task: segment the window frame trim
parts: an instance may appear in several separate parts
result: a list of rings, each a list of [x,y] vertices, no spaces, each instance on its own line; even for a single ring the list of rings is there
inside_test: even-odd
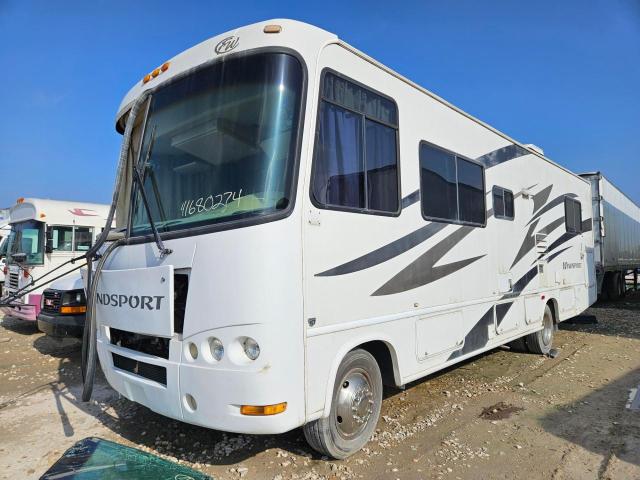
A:
[[[497,219],[512,221],[516,220],[515,219],[515,196],[512,190],[502,187],[498,185],[494,185],[491,190],[492,198],[492,204],[493,204],[493,197],[495,190],[500,189],[503,193],[502,197],[504,210],[506,212],[506,200],[504,195],[505,191],[511,193],[513,200],[513,216],[507,216],[506,213],[503,215],[496,214],[495,205],[492,205],[493,208],[493,216]]]
[[[318,86],[318,101],[316,107],[316,121],[313,134],[313,148],[311,154],[311,172],[309,184],[309,197],[313,206],[318,209],[389,217],[398,217],[402,212],[401,168],[400,151],[400,110],[397,103],[392,97],[388,96],[329,67],[324,67],[321,71]],[[395,130],[396,146],[397,191],[398,208],[393,212],[364,208],[341,206],[322,203],[315,198],[314,191],[314,180],[317,168],[316,151],[318,144],[318,129],[321,119],[321,105],[323,101],[347,111],[362,117],[362,139],[366,144],[366,119]],[[324,98],[323,89],[324,80],[327,72],[374,93],[392,102],[396,109],[398,125],[394,126],[365,114],[351,109],[343,105]],[[363,144],[363,151],[365,186],[365,204],[368,204],[367,179],[366,145]]]
[[[423,219],[427,221],[475,227],[486,228],[487,220],[486,182],[486,176],[485,167],[482,163],[426,140],[420,140],[418,147],[418,166],[420,201],[420,211]],[[456,182],[456,203],[458,220],[454,220],[425,215],[422,207],[422,203],[426,197],[423,195],[422,184],[420,158],[420,151],[423,144],[427,146],[444,152],[453,156],[455,160]],[[457,159],[458,157],[480,167],[482,172],[482,189],[484,205],[484,220],[483,224],[459,220],[460,216],[459,203],[458,168]]]

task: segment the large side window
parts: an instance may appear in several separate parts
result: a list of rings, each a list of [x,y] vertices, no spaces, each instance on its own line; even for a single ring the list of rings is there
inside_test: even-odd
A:
[[[72,251],[73,247],[73,226],[52,226],[53,251]]]
[[[494,217],[499,219],[514,220],[514,197],[511,191],[495,185],[492,190],[493,204]]]
[[[422,214],[425,218],[431,220],[485,226],[485,215],[484,174],[482,166],[449,152],[426,143],[422,141],[419,153]]]
[[[582,229],[581,227],[582,225],[581,206],[580,202],[576,200],[569,197],[565,197],[565,221],[566,231],[569,233],[581,233]]]
[[[74,229],[74,250],[79,251],[88,251],[92,243],[93,231],[93,227],[89,227],[76,226]]]
[[[312,184],[312,198],[320,207],[362,211],[369,213],[397,213],[399,209],[399,187],[397,145],[397,107],[392,101],[328,71],[323,77],[318,125],[317,129]]]

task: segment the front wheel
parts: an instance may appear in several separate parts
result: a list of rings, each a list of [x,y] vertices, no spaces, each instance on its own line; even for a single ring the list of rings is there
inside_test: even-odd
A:
[[[544,355],[548,354],[552,346],[555,328],[553,314],[548,304],[545,307],[543,318],[543,326],[542,330],[530,334],[525,337],[525,342],[528,350],[532,353],[542,354]]]
[[[382,381],[380,369],[374,357],[365,350],[358,349],[350,352],[346,355],[338,369],[334,386],[330,415],[307,424],[303,428],[305,437],[310,446],[320,453],[338,459],[344,459],[361,449],[371,438],[379,418],[382,401]]]

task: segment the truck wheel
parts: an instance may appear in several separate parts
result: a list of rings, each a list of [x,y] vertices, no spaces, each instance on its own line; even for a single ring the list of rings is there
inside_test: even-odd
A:
[[[546,305],[543,317],[543,326],[542,330],[530,334],[525,337],[525,341],[529,352],[543,355],[549,353],[552,345],[555,327],[554,324],[553,314],[548,304]]]
[[[607,291],[609,299],[613,301],[620,299],[620,276],[619,272],[610,272],[607,278],[608,282],[607,283]]]
[[[382,400],[382,380],[379,367],[373,356],[365,350],[358,349],[350,352],[346,355],[338,369],[334,386],[330,415],[306,424],[303,428],[304,435],[310,446],[320,453],[338,459],[344,459],[361,449],[369,440],[373,433],[380,415]]]

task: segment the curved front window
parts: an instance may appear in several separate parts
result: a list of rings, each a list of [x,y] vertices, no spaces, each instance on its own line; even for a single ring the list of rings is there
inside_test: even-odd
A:
[[[21,222],[12,224],[6,247],[7,249],[7,263],[16,263],[12,256],[15,255],[24,254],[26,260],[18,262],[27,265],[34,265],[43,264],[44,260],[44,223],[33,220],[28,220]]]
[[[258,53],[221,60],[160,89],[151,96],[137,168],[143,181],[145,194],[158,231],[165,232],[212,224],[262,216],[286,210],[291,204],[295,195],[293,182],[303,83],[302,65],[295,57],[282,53]],[[133,235],[150,234],[149,220],[139,189],[134,188],[131,225]]]

